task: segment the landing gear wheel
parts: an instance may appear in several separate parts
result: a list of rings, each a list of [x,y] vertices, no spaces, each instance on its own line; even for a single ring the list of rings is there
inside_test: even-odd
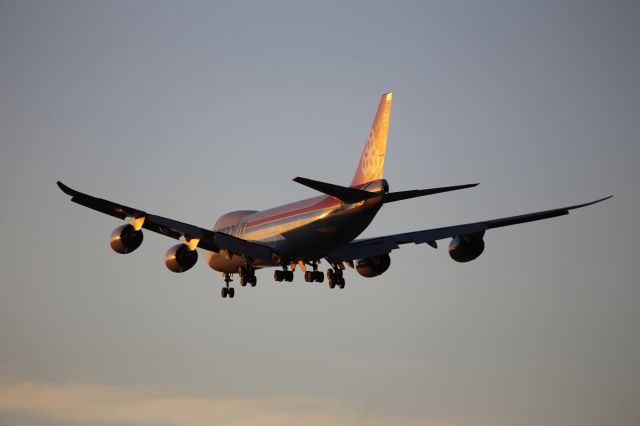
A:
[[[248,266],[240,267],[238,268],[238,272],[240,279],[240,285],[244,287],[248,284],[251,284],[252,280],[256,279],[255,278],[255,270],[253,267],[246,265]]]
[[[314,276],[312,271],[306,271],[304,274],[304,278],[306,282],[311,283],[314,281]]]
[[[274,280],[278,282],[284,281],[283,280],[283,273],[284,271],[279,270],[275,270],[274,273]]]
[[[338,283],[337,283],[340,289],[344,289],[345,285],[345,279],[341,277],[338,279]]]
[[[228,296],[229,298],[233,298],[235,293],[234,288],[229,288],[228,291]]]
[[[223,287],[221,290],[221,294],[222,298],[226,298],[228,294],[228,289],[227,287]]]
[[[285,279],[288,282],[292,282],[294,277],[293,271],[284,271]]]
[[[331,289],[335,288],[336,283],[334,281],[332,278],[329,278],[328,281],[329,288]]]
[[[313,281],[320,283],[322,283],[324,280],[324,275],[322,272],[318,271],[313,271],[315,272],[312,272]]]
[[[334,276],[334,271],[331,269],[327,269],[326,274],[327,279],[329,282],[333,280]]]
[[[257,279],[255,275],[249,280],[249,285],[250,283],[251,287],[255,287],[257,283]]]

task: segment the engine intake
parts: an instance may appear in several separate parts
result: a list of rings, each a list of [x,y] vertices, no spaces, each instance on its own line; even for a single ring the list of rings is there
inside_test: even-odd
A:
[[[126,254],[131,252],[138,248],[142,244],[143,238],[143,234],[141,230],[136,231],[134,227],[130,224],[126,224],[115,229],[112,233],[110,239],[110,247],[116,252],[122,254]]]
[[[384,255],[361,259],[357,261],[356,268],[357,272],[362,276],[369,278],[374,277],[380,275],[386,271],[390,266],[390,256],[387,254]]]
[[[188,246],[184,244],[179,244],[172,247],[166,252],[165,261],[167,268],[173,272],[179,273],[184,272],[192,268],[196,264],[198,257],[198,252],[195,250],[190,250]]]
[[[481,255],[484,250],[485,246],[483,239],[484,231],[478,233],[463,235],[454,237],[449,245],[448,249],[450,257],[454,260],[461,263],[468,262],[475,259]]]

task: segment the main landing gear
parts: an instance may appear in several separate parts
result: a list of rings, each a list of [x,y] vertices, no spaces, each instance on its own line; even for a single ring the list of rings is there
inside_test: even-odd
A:
[[[286,269],[286,267],[282,270],[275,270],[274,273],[274,280],[278,282],[286,281],[288,282],[292,282],[294,277],[293,272]]]
[[[335,264],[333,268],[327,270],[326,275],[330,288],[334,288],[337,286],[342,289],[345,285],[345,280],[343,277],[343,270]],[[324,280],[324,274],[320,271],[318,271],[318,266],[317,261],[311,263],[313,270],[304,272],[304,278],[306,282],[311,283],[315,282],[322,283]],[[287,269],[287,266],[283,266],[283,270],[274,270],[274,280],[278,282],[286,281],[291,283],[293,280],[293,271]]]
[[[318,267],[316,262],[312,262],[313,271],[306,271],[304,274],[304,278],[306,282],[310,283],[315,282],[322,283],[324,280],[324,274],[320,271],[317,270]]]
[[[342,290],[345,286],[345,280],[343,276],[343,271],[334,265],[334,268],[326,270],[327,281],[328,279],[329,288],[333,289],[336,285]]]
[[[238,271],[240,278],[240,285],[244,287],[249,284],[253,287],[255,287],[257,283],[257,279],[255,275],[255,271],[253,268],[249,267],[244,268],[240,267]]]
[[[229,283],[233,281],[232,280],[231,277],[229,273],[225,273],[224,276],[225,285],[226,286],[221,289],[221,294],[222,298],[233,298],[235,292],[233,287],[229,287]]]

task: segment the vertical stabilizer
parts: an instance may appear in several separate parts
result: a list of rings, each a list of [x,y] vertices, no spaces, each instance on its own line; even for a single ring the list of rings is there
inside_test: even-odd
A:
[[[387,137],[392,101],[392,93],[390,92],[383,95],[380,100],[377,111],[367,138],[359,163],[352,181],[351,186],[363,184],[375,180],[382,179],[386,149]]]

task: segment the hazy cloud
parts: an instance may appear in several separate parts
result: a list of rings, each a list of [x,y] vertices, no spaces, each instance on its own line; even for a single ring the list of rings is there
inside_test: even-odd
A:
[[[372,425],[391,424],[413,426],[444,426],[452,423],[437,419],[409,419],[368,416],[339,401],[327,399],[303,397],[253,398],[210,398],[143,387],[72,383],[59,384],[4,380],[0,382],[0,413],[17,412],[27,415],[58,421],[78,423],[95,422],[137,424],[141,425],[162,424],[180,426],[239,425],[252,424],[288,426],[293,425],[363,424]]]

